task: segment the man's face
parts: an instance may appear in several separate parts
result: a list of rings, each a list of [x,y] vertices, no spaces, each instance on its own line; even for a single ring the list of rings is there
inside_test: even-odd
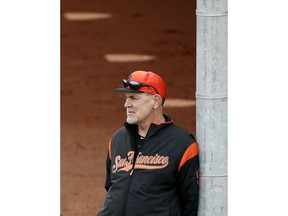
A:
[[[143,124],[143,123],[151,121],[151,114],[153,110],[154,101],[152,95],[148,95],[144,93],[125,93],[126,99],[124,106],[126,108],[127,122],[130,124]]]

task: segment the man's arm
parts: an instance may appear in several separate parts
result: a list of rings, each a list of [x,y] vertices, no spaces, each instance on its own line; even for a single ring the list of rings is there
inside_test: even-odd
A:
[[[179,181],[180,183],[179,188],[182,206],[182,216],[197,216],[198,209],[199,189],[198,175],[199,167],[198,144],[195,142],[188,147],[183,156],[180,163],[178,171],[179,171]]]
[[[108,191],[112,184],[110,179],[111,163],[111,140],[110,140],[108,148],[108,151],[106,161],[106,176],[105,187],[106,191]]]

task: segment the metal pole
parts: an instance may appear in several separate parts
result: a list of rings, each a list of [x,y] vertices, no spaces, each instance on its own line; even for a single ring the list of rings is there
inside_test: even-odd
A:
[[[227,157],[227,145],[228,141],[227,136],[228,133],[227,128],[228,86],[227,75],[227,27],[228,23],[227,0],[197,0],[197,8],[196,12],[197,18],[197,65],[196,72],[197,76],[196,93],[196,135],[199,146],[200,166],[200,188],[199,207],[198,216],[228,216],[227,202],[227,186],[228,182]]]

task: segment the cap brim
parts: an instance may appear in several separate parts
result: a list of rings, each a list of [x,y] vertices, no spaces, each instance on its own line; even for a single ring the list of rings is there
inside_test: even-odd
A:
[[[138,93],[145,93],[145,92],[130,88],[119,88],[112,90],[115,92],[123,92]]]

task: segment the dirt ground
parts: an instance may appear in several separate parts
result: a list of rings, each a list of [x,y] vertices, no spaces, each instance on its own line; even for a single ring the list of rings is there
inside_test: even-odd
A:
[[[122,93],[113,93],[113,89],[121,86],[122,79],[127,77],[130,73],[136,70],[149,70],[160,74],[166,82],[167,88],[167,98],[195,99],[196,81],[196,18],[195,13],[196,1],[184,0],[180,1],[172,0],[80,0],[61,0],[61,7],[61,210],[62,216],[94,216],[102,205],[106,194],[104,187],[105,171],[105,160],[107,152],[108,141],[115,130],[122,126],[125,120],[124,99]],[[195,134],[195,106],[188,107],[167,108],[163,110],[171,116],[175,123]],[[144,54],[156,56],[156,60],[143,62],[108,62],[103,56],[110,53],[125,53]],[[63,15],[68,12],[95,12],[112,14],[112,18],[86,21],[68,21]]]

